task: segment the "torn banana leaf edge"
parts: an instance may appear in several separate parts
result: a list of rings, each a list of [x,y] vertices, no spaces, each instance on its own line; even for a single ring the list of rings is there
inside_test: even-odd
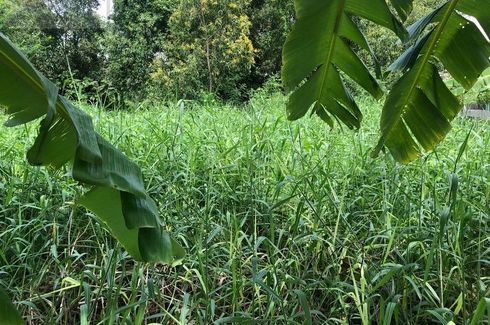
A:
[[[34,166],[51,166],[57,168],[72,162],[72,175],[75,180],[91,189],[78,200],[80,204],[95,214],[101,221],[105,223],[113,235],[135,260],[146,262],[158,262],[173,265],[180,264],[185,254],[184,249],[168,235],[160,221],[156,205],[146,192],[140,168],[120,151],[96,133],[90,116],[76,107],[67,99],[59,94],[56,86],[35,69],[26,57],[10,42],[6,36],[0,33],[0,106],[4,108],[9,118],[5,124],[8,127],[18,126],[44,117],[40,124],[38,135],[33,145],[27,152],[28,162]]]

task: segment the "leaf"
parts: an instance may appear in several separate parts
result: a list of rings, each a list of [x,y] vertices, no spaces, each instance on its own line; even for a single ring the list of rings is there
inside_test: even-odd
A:
[[[458,11],[465,14],[476,18],[478,22],[487,36],[490,35],[490,9],[489,11],[490,1],[488,0],[465,0],[460,2],[456,8]]]
[[[172,264],[178,263],[184,257],[184,250],[163,229],[159,219],[157,207],[146,192],[140,168],[120,151],[95,132],[90,116],[77,108],[65,98],[57,94],[57,88],[35,69],[31,64],[4,35],[0,33],[0,105],[5,106],[10,119],[6,124],[12,126],[25,123],[44,116],[40,124],[39,134],[27,155],[28,160],[31,165],[60,167],[68,162],[73,162],[72,177],[83,184],[95,187],[81,198],[80,203],[95,213],[108,227],[114,236],[135,259],[148,262],[162,262]]]
[[[169,235],[166,231],[158,228],[139,228],[139,242],[143,259],[150,262],[158,262],[162,261],[168,264],[175,265],[180,264],[185,255],[185,250],[173,239]]]
[[[146,192],[144,186],[141,172],[138,166],[133,162],[129,160],[126,156],[97,134],[96,136],[98,147],[101,153],[102,160],[92,162],[83,160],[76,157],[73,168],[73,178],[77,181],[91,185],[96,185],[105,186],[131,193],[141,197],[146,197]]]
[[[308,302],[306,296],[304,292],[300,290],[293,290],[293,291],[297,296],[299,300],[305,316],[305,319],[304,324],[308,324],[309,325],[313,324],[312,317]]]
[[[30,163],[34,165],[51,165],[55,167],[60,167],[72,159],[76,155],[78,159],[89,162],[101,162],[102,157],[98,146],[96,134],[90,116],[82,111],[74,107],[66,98],[59,96],[58,104],[57,106],[61,114],[57,114],[55,118],[50,121],[46,119],[41,123],[40,133],[33,146],[28,152],[27,156]]]
[[[397,306],[397,304],[393,302],[389,302],[385,310],[385,317],[383,323],[383,325],[387,325],[392,324],[392,320],[394,312]]]
[[[118,240],[134,259],[147,262],[161,262],[174,265],[180,262],[185,254],[183,248],[174,241],[168,234],[162,230],[160,226],[149,228],[143,227],[130,229],[127,225],[128,218],[143,219],[148,219],[148,213],[154,213],[154,211],[143,209],[137,210],[133,208],[129,217],[124,215],[123,205],[128,203],[122,203],[122,198],[127,194],[108,187],[98,187],[85,194],[78,202],[96,214],[108,227],[115,238]],[[149,197],[144,200],[151,201],[144,204],[150,206],[155,206]],[[155,218],[152,214],[150,218]]]
[[[482,72],[489,66],[490,46],[488,40],[477,25],[466,18],[455,8],[474,8],[468,5],[474,0],[452,0],[443,6],[414,25],[427,27],[431,24],[435,24],[428,33],[420,38],[416,45],[410,48],[391,66],[391,70],[400,70],[405,73],[394,85],[385,103],[381,118],[381,137],[373,153],[375,157],[385,145],[398,162],[407,163],[419,157],[423,152],[432,150],[437,144],[443,140],[451,128],[451,122],[461,109],[462,105],[446,86],[439,74],[437,65],[442,64],[447,71],[466,89],[470,89],[475,83]],[[420,27],[409,29],[413,33],[419,33]]]
[[[485,316],[485,309],[486,311],[490,320],[490,298],[488,298],[482,297],[477,307],[471,320],[471,321],[470,325],[476,325],[480,323],[480,321],[482,321]]]
[[[397,12],[402,21],[406,21],[406,20],[412,11],[413,9],[413,0],[391,0],[391,3]]]
[[[0,105],[6,107],[6,114],[11,117],[4,125],[11,127],[29,122],[45,115],[49,112],[53,113],[58,91],[56,86],[39,73],[25,57],[15,47],[1,32],[0,34]]]
[[[147,196],[143,198],[138,197],[133,194],[126,192],[120,191],[122,209],[125,221],[126,226],[128,229],[143,228],[158,228],[160,224],[159,223],[157,218],[158,214],[158,210],[156,205],[154,201]]]
[[[19,313],[8,297],[4,290],[0,286],[0,324],[5,325],[20,325],[25,324]]]
[[[476,21],[481,28],[480,32],[484,32],[486,35],[490,35],[490,10],[489,10],[483,6],[490,6],[489,0],[459,0],[455,8],[455,13],[469,17],[474,17]],[[429,24],[438,23],[444,18],[444,14],[451,1],[448,1],[407,28],[411,40],[418,38],[420,35]]]
[[[441,18],[448,3],[448,2],[431,11],[425,16],[420,19],[407,28],[409,35],[409,41],[415,40],[420,37],[422,32],[426,29],[428,25],[432,23],[439,22]]]
[[[113,235],[135,260],[142,260],[138,242],[138,231],[134,229],[130,229],[126,226],[124,217],[122,213],[122,205],[119,191],[109,188],[97,187],[80,198],[78,202],[79,203],[96,214],[108,227]]]
[[[344,84],[343,74],[353,80],[376,98],[380,98],[383,94],[381,88],[364,63],[352,49],[350,44],[354,43],[371,52],[364,36],[352,20],[352,16],[362,17],[382,26],[390,29],[403,39],[407,34],[401,23],[393,16],[384,0],[367,1],[363,0],[310,0],[306,1],[296,0],[295,5],[297,20],[285,43],[283,50],[283,59],[282,80],[287,91],[291,92],[287,107],[289,120],[293,120],[303,117],[310,109],[333,127],[334,118],[339,120],[350,128],[359,128],[362,117],[360,110]]]

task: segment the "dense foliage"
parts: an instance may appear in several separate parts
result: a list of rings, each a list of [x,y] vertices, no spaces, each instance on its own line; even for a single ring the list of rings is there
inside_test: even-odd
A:
[[[361,319],[370,319],[371,323],[400,324],[468,324],[475,314],[479,297],[490,295],[490,204],[490,133],[489,122],[457,118],[453,131],[435,153],[408,166],[396,165],[389,156],[374,160],[368,155],[378,134],[379,103],[364,98],[362,105],[368,109],[362,131],[354,133],[326,129],[320,119],[305,119],[289,124],[284,114],[285,97],[258,92],[247,107],[216,104],[204,106],[197,102],[175,102],[138,111],[99,112],[95,107],[83,107],[96,121],[96,129],[142,167],[150,194],[158,203],[162,219],[187,249],[183,266],[172,268],[135,263],[99,223],[94,215],[72,204],[78,190],[70,177],[27,166],[23,156],[35,126],[0,131],[0,171],[0,280],[19,309],[34,324],[124,324],[212,324],[219,321],[225,324],[262,322],[266,324],[362,324]],[[450,176],[456,168],[460,185],[454,200],[449,202]],[[470,133],[470,138],[462,157],[457,161],[460,142]],[[449,218],[445,213],[447,206],[453,206]],[[308,323],[305,311],[310,311],[312,322]]]
[[[248,86],[252,88],[258,87],[262,85],[270,78],[280,71],[281,65],[281,57],[282,47],[286,39],[287,34],[290,30],[294,17],[294,10],[293,1],[289,0],[253,0],[249,9],[249,16],[252,23],[250,37],[254,45],[255,53],[254,59],[255,63],[252,67],[252,72],[249,77]]]
[[[43,0],[4,0],[0,17],[0,31],[8,36],[28,57],[39,70],[49,78],[55,81],[61,89],[68,87],[67,91],[74,91],[70,88],[72,80],[83,80],[92,81],[101,79],[101,69],[103,65],[103,50],[99,41],[103,32],[101,22],[94,11],[98,5],[98,0],[59,0],[47,2]]]
[[[168,89],[175,93],[177,97],[192,98],[205,90],[211,93],[215,93],[225,98],[238,98],[246,91],[243,87],[244,80],[250,73],[254,60],[254,48],[249,36],[251,23],[246,13],[250,0],[219,1],[207,0],[196,1],[192,0],[183,0],[172,14],[169,20],[169,34],[168,41],[164,44],[162,53],[155,60],[155,71],[151,76],[162,85],[162,89]]]
[[[105,42],[108,57],[105,78],[108,84],[115,88],[118,92],[126,97],[141,99],[149,95],[150,76],[153,71],[153,60],[163,50],[161,45],[168,30],[168,20],[172,11],[175,1],[169,0],[114,0],[114,12],[112,16],[112,22],[107,22],[107,28]]]
[[[295,0],[295,16],[288,1],[279,6],[277,16],[265,2],[244,0],[214,1],[119,1],[112,21],[102,23],[94,14],[95,1],[36,1],[37,6],[54,20],[47,30],[60,33],[68,77],[58,76],[67,93],[72,90],[82,100],[80,89],[140,100],[161,97],[194,98],[205,92],[227,99],[253,98],[243,109],[187,100],[134,112],[107,112],[87,108],[89,114],[77,108],[0,32],[0,106],[8,116],[5,126],[19,126],[42,117],[38,133],[26,155],[29,164],[63,171],[55,175],[8,160],[0,160],[0,214],[0,254],[0,322],[23,323],[14,308],[18,307],[29,322],[56,323],[202,323],[319,323],[402,324],[406,323],[479,324],[490,319],[488,240],[487,124],[457,118],[462,104],[455,91],[469,91],[475,84],[487,90],[486,69],[490,64],[490,12],[476,0],[448,0],[406,29],[403,23],[410,17],[412,0]],[[404,52],[386,70],[394,76],[383,108],[359,92],[360,87],[379,100],[385,93],[377,78],[385,70],[379,58],[363,36],[375,25],[360,25],[360,18],[391,31],[402,41]],[[331,126],[338,122],[357,130],[365,117],[368,127],[350,137],[339,131],[328,132],[315,120],[292,126],[273,109],[286,106],[289,119],[298,119],[311,110]],[[29,2],[10,2],[0,10],[0,20],[12,36],[23,32],[11,27],[15,17],[30,20]],[[459,145],[441,146],[419,163],[401,167],[395,161],[407,163],[432,150],[447,134],[452,125],[466,137]],[[32,129],[25,125],[21,133],[7,133],[4,158],[23,148],[17,139],[31,139]],[[280,95],[272,73],[279,61],[274,50],[284,37],[281,77],[289,98]],[[168,233],[175,232],[190,254],[181,270],[140,264],[134,261],[180,264],[185,251]],[[392,155],[371,161],[369,144],[373,137],[379,137],[375,155],[386,147]],[[149,180],[145,187],[140,168],[123,154],[137,158]],[[41,43],[46,35],[32,30],[29,41]],[[84,64],[93,66],[100,74],[84,75]],[[125,251],[102,234],[109,230]],[[15,200],[26,193],[37,205]],[[371,123],[381,115],[381,132]],[[105,141],[103,134],[117,144],[119,149]],[[23,188],[32,175],[34,185]],[[96,41],[106,42],[107,48],[99,48]],[[92,187],[85,194],[79,184]],[[19,169],[23,180],[14,182]],[[111,120],[105,130],[103,116]],[[251,91],[265,82],[265,89]],[[476,152],[468,144],[477,141]],[[76,19],[86,13],[90,20]],[[14,293],[15,306],[8,299]],[[1,288],[9,283],[8,294]],[[96,105],[107,105],[98,98]]]
[[[47,2],[40,0],[2,0],[4,4],[0,10],[0,30],[19,46],[40,71],[56,82],[68,95],[76,95],[78,99],[87,100],[87,95],[100,99],[108,106],[120,105],[122,100],[177,97],[195,98],[206,92],[210,92],[224,99],[246,99],[251,89],[259,87],[269,78],[278,74],[281,62],[281,48],[294,17],[292,1],[260,1],[236,0],[232,1],[148,0],[115,0],[113,13],[108,21],[101,21],[94,13],[98,0],[75,1],[55,0]]]
[[[95,15],[93,9],[98,5],[96,0],[73,1],[69,0],[54,0],[47,2],[40,0],[2,0],[0,11],[0,30],[18,45],[39,70],[57,83],[65,94],[84,100],[101,100],[107,107],[118,107],[129,100],[137,100],[161,98],[196,98],[209,91],[223,99],[242,100],[248,97],[251,90],[261,86],[270,78],[278,75],[280,71],[282,46],[295,20],[293,0],[231,0],[227,1],[187,0],[115,0],[113,13],[108,21],[103,21]],[[365,20],[360,20],[361,27],[367,36],[381,66],[384,70],[404,47],[397,39],[395,34]],[[408,17],[408,22],[412,22],[440,4],[445,0],[424,0],[414,2],[413,14]],[[372,71],[376,70],[371,56],[360,52]],[[392,83],[395,77],[389,76],[388,81]]]

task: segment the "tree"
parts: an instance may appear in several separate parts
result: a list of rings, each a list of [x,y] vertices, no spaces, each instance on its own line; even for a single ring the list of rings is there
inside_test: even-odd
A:
[[[87,78],[93,80],[101,80],[99,72],[102,67],[103,58],[99,40],[103,32],[100,19],[95,12],[98,6],[98,0],[49,0],[48,4],[51,10],[55,14],[56,20],[56,27],[62,52],[67,62],[62,68],[69,68],[77,79],[82,79]]]
[[[108,31],[105,39],[108,50],[108,59],[106,73],[106,80],[119,92],[131,98],[143,98],[148,95],[149,80],[153,62],[158,53],[162,51],[161,43],[167,32],[169,18],[175,1],[169,0],[115,0],[112,21],[108,23]]]
[[[5,13],[0,19],[3,31],[12,41],[16,43],[41,72],[61,86],[69,78],[99,80],[103,59],[101,54],[100,44],[98,40],[102,33],[100,19],[95,15],[94,10],[98,5],[98,0],[52,0],[48,1],[40,0],[5,0]]]
[[[451,93],[438,72],[441,65],[459,83],[467,90],[473,86],[482,72],[490,65],[490,44],[488,36],[490,32],[490,2],[477,0],[450,0],[413,24],[406,30],[400,21],[394,15],[384,0],[365,1],[361,0],[303,1],[295,0],[297,20],[284,46],[282,77],[285,88],[291,93],[288,104],[288,117],[293,120],[301,117],[311,110],[332,126],[336,119],[350,128],[359,128],[362,120],[362,112],[345,86],[344,80],[348,77],[377,99],[383,98],[383,90],[353,48],[353,44],[375,56],[365,37],[351,18],[357,16],[389,29],[405,42],[415,42],[389,67],[388,71],[400,71],[404,74],[395,82],[386,99],[380,123],[381,137],[372,155],[376,157],[383,148],[387,148],[397,161],[407,163],[417,158],[424,152],[432,150],[449,132],[452,121],[462,108],[462,103]],[[413,7],[413,0],[392,0],[391,4],[402,20],[406,20]]]
[[[42,72],[52,79],[58,79],[59,75],[59,68],[66,60],[62,57],[59,45],[59,35],[56,30],[55,16],[49,9],[45,2],[41,0],[23,0],[19,1],[9,0],[3,0],[0,12],[0,28],[12,41],[16,43],[19,47],[38,68]]]
[[[236,99],[241,97],[244,92],[245,80],[249,74],[254,61],[254,48],[249,36],[251,24],[247,12],[249,0],[233,0],[221,1],[199,0],[183,0],[170,17],[168,38],[165,42],[163,51],[155,62],[155,71],[152,76],[164,88],[174,91],[177,95],[189,98],[196,97],[200,92],[205,91],[216,94],[225,99]]]
[[[284,43],[294,21],[294,0],[253,0],[250,5],[249,11],[249,15],[251,22],[250,38],[255,49],[254,63],[249,78],[248,88],[253,88],[260,87],[267,79],[280,73],[281,67],[281,51]]]

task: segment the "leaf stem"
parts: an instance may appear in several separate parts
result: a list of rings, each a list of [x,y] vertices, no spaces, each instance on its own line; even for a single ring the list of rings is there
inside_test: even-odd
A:
[[[329,49],[326,59],[325,58],[326,65],[321,77],[322,81],[322,85],[319,93],[318,99],[322,99],[326,86],[326,82],[328,75],[329,70],[333,64],[331,62],[334,54],[336,43],[338,37],[338,33],[342,19],[342,17],[346,2],[346,0],[341,0],[339,5],[337,7],[337,12],[335,24]]]
[[[460,0],[451,0],[446,10],[442,19],[434,30],[433,34],[430,38],[427,49],[422,57],[415,77],[410,85],[409,91],[408,91],[402,106],[405,107],[410,100],[415,90],[419,84],[419,80],[421,77],[430,59],[440,37],[447,23],[459,1]],[[403,109],[389,125],[386,130],[382,130],[382,135],[380,140],[377,146],[374,150],[373,155],[376,156],[382,148],[386,139],[388,134],[392,131],[393,127],[397,124],[404,114],[405,110]]]

